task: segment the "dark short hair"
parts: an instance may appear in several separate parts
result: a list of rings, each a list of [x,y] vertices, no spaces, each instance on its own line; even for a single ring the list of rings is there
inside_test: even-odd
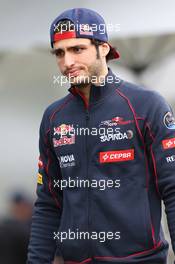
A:
[[[95,45],[95,46],[98,53],[98,47],[104,43],[105,43],[105,42],[97,40],[98,39],[90,39],[92,44]],[[111,48],[110,48],[109,52],[106,56],[106,60],[107,62],[111,59],[113,58],[113,54]]]

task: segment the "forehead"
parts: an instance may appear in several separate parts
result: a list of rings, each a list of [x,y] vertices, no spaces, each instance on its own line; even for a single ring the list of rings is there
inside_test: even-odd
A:
[[[54,45],[53,45],[55,49],[64,49],[75,46],[82,45],[89,45],[91,43],[90,39],[78,38],[69,38],[71,39],[66,39],[60,40],[54,43]]]

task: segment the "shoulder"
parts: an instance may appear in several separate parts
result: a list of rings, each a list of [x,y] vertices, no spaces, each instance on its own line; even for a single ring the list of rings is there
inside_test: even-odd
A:
[[[119,89],[119,91],[121,95],[122,96],[132,104],[135,109],[152,108],[156,108],[166,104],[167,105],[166,101],[163,96],[156,91],[154,90],[149,89],[143,86],[127,82],[124,81],[123,85]]]
[[[136,99],[142,98],[149,97],[149,98],[154,100],[155,98],[160,99],[162,97],[157,91],[150,89],[147,88],[141,85],[137,85],[129,82],[124,81],[124,82],[120,90],[122,92],[126,95],[128,95],[128,98],[138,98]]]
[[[41,122],[41,126],[46,129],[50,126],[50,124],[52,117],[54,114],[56,112],[64,108],[65,105],[68,101],[72,99],[72,95],[70,94],[69,94],[64,97],[52,103],[48,106],[47,107],[44,111]]]
[[[54,102],[47,107],[44,112],[43,117],[44,118],[49,119],[47,118],[51,119],[53,114],[57,111],[62,110],[60,109],[64,109],[64,106],[73,98],[72,94],[69,94],[64,97]]]

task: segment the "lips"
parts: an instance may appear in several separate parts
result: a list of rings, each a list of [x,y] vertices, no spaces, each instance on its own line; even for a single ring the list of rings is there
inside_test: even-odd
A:
[[[79,75],[79,71],[75,71],[70,73],[69,74],[70,77],[75,77]]]
[[[75,77],[79,75],[80,71],[81,70],[76,69],[76,70],[67,71],[66,74],[67,76],[71,77]]]

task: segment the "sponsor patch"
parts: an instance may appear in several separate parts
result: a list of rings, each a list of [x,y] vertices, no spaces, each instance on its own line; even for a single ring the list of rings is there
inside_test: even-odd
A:
[[[175,148],[175,138],[169,138],[171,139],[166,139],[162,141],[163,150],[164,149],[168,149]]]
[[[80,35],[91,35],[92,36],[93,35],[92,26],[91,28],[89,24],[80,24],[80,33],[79,31]]]
[[[171,112],[167,112],[164,117],[163,120],[165,126],[169,129],[175,129],[175,119],[172,113]]]
[[[38,162],[38,166],[41,170],[43,167],[43,162],[40,156]]]
[[[100,163],[104,163],[117,162],[122,162],[132,160],[134,160],[134,149],[130,149],[126,150],[111,151],[101,152],[99,154]]]
[[[175,162],[175,155],[171,155],[173,156],[166,157],[167,164],[168,163],[170,163]]]
[[[131,139],[133,138],[133,132],[132,130],[128,130],[125,132],[120,132],[120,128],[116,128],[115,131],[115,133],[107,133],[101,136],[100,137],[101,142],[112,141],[118,140]]]
[[[99,126],[105,125],[106,126],[112,126],[125,125],[135,122],[132,120],[124,120],[124,118],[120,117],[119,118],[118,116],[113,118],[110,120],[102,121]]]
[[[67,155],[58,157],[59,163],[60,163],[60,167],[63,168],[75,166],[75,159],[73,154],[69,155]]]
[[[43,184],[43,177],[39,172],[37,175],[37,183],[39,184]]]
[[[53,143],[54,147],[56,147],[64,145],[74,144],[75,142],[75,137],[73,125],[71,125],[61,124],[61,125],[55,128],[54,126],[54,134]]]

